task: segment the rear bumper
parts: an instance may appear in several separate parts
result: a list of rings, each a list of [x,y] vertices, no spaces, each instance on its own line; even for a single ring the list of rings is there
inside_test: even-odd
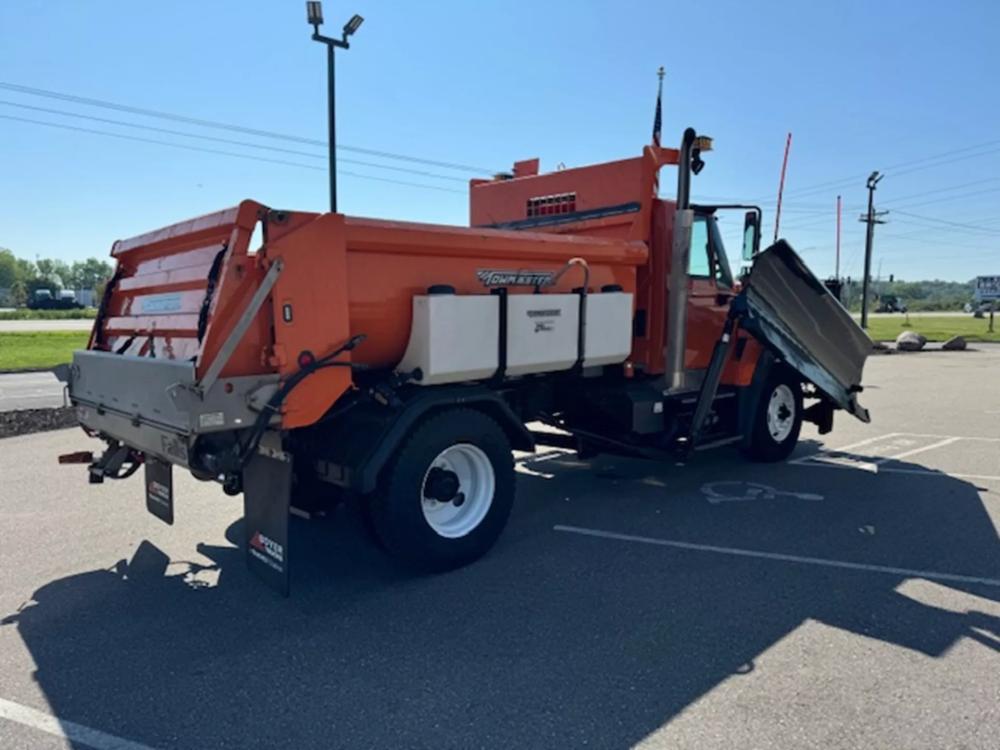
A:
[[[221,480],[228,494],[243,491],[247,558],[248,567],[271,586],[287,596],[290,581],[287,559],[289,506],[292,477],[291,457],[282,450],[281,434],[267,430],[249,458],[237,467],[224,467],[219,458],[241,438],[241,431],[253,431],[262,409],[275,392],[279,376],[268,375],[221,378],[207,389],[200,388],[192,361],[162,360],[87,350],[75,352],[73,364],[59,373],[68,384],[68,392],[81,424],[110,443],[107,452],[90,467],[91,482],[124,478],[146,463],[146,508],[165,523],[173,523],[173,488],[169,464],[183,466],[201,478]],[[280,422],[280,413],[271,415],[272,423]],[[126,461],[131,467],[118,473]],[[215,440],[210,433],[221,433]]]
[[[139,357],[89,350],[74,352],[73,364],[62,374],[68,385],[68,393],[81,424],[95,433],[171,463],[191,468],[191,456],[195,441],[200,435],[246,429],[252,426],[259,416],[260,410],[277,387],[278,375],[246,376],[220,379],[204,392],[197,383],[193,362]]]

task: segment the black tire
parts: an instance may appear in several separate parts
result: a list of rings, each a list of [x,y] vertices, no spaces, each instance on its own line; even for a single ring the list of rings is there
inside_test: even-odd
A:
[[[752,417],[742,446],[744,454],[752,460],[760,462],[774,462],[786,459],[794,450],[800,433],[803,416],[803,403],[801,382],[788,368],[779,366],[774,368],[761,390],[757,403],[753,407]],[[779,404],[778,422],[769,421],[769,410],[773,398],[785,403]]]
[[[409,566],[426,572],[441,572],[469,564],[484,555],[494,544],[506,525],[514,501],[515,479],[511,446],[504,431],[493,419],[481,412],[466,408],[457,408],[435,414],[426,419],[409,434],[384,472],[377,491],[368,501],[369,518],[383,549]],[[472,444],[488,460],[493,476],[493,493],[484,516],[475,526],[460,536],[445,537],[432,526],[424,512],[425,494],[429,485],[425,483],[436,459],[448,448]],[[443,502],[444,507],[455,503]]]

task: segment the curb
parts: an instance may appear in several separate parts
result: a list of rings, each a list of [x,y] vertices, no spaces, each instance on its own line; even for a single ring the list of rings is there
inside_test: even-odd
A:
[[[28,409],[4,412],[0,412],[0,439],[46,431],[68,428],[79,425],[73,407]]]
[[[35,373],[52,372],[53,368],[49,367],[44,368],[34,368],[12,369],[0,369],[0,375],[15,374],[28,374]]]

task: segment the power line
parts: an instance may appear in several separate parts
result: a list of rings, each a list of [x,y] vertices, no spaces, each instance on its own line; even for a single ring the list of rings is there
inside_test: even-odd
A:
[[[15,121],[55,128],[165,146],[186,150],[220,155],[318,171],[326,171],[323,167],[289,161],[196,146],[100,130],[7,115],[0,114],[0,118]],[[425,184],[398,180],[344,171],[343,174],[358,178],[464,195],[465,191]]]
[[[993,228],[984,227],[971,224],[958,222],[915,214],[898,209],[893,209],[893,213],[930,222],[938,223],[950,227],[955,227],[969,231],[978,231],[987,233],[993,235],[1000,235],[1000,230]]]
[[[227,123],[127,105],[98,99],[0,81],[0,88],[24,94],[55,99],[163,119],[211,128],[227,130],[261,137],[327,147],[326,141],[277,132],[253,128]],[[488,174],[494,174],[500,171],[486,168],[435,160],[378,150],[338,144],[339,149],[385,158],[401,160],[469,172]]]
[[[898,163],[886,167],[883,172],[895,177],[957,161],[963,160],[993,153],[1000,152],[1000,148],[988,148],[1000,144],[1000,140],[995,139],[990,141]],[[820,183],[788,191],[790,196],[805,197],[841,187],[847,187],[865,178],[862,174]],[[913,167],[902,171],[892,172],[905,167]],[[959,154],[965,154],[956,158],[950,158]]]
[[[109,124],[208,141],[240,146],[306,157],[326,159],[327,155],[231,139],[204,135],[101,117],[62,110],[23,104],[0,99],[0,105],[8,106]],[[358,165],[465,183],[466,178],[438,174],[426,171],[362,161],[348,158],[341,158],[340,161]]]
[[[982,184],[1000,182],[1000,178],[992,177],[984,179],[947,187],[924,191],[903,196],[896,197],[893,201],[902,201],[934,194],[945,193],[955,190]]]
[[[900,207],[897,202],[911,198],[956,190],[965,187],[973,185],[997,182],[1000,178],[989,178],[976,181],[909,195],[898,198],[894,201],[882,204],[894,211],[930,205],[935,205],[939,203],[975,197],[982,195],[1000,192],[1000,188],[988,188],[944,197],[940,197],[914,203],[905,203]],[[786,225],[786,229],[802,229],[826,223],[827,219],[811,220],[804,223],[796,222]]]
[[[895,223],[918,228],[917,230],[911,230],[897,237],[915,237],[927,235],[936,235],[941,232],[946,232],[971,239],[975,238],[990,239],[1000,238],[1000,233],[980,230],[973,230],[958,226],[949,226],[908,219],[901,219],[895,213]]]

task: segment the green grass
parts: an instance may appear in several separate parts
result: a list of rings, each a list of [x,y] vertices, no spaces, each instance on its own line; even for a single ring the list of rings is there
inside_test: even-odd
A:
[[[39,369],[48,368],[71,361],[73,350],[85,348],[90,334],[85,331],[45,331],[43,332],[20,332],[14,333],[0,332],[0,371]]]
[[[7,320],[49,320],[94,319],[97,312],[95,308],[90,308],[71,310],[33,310],[23,308],[10,311],[0,311],[0,321]]]
[[[903,331],[913,331],[921,334],[931,341],[940,342],[958,334],[970,341],[1000,342],[1000,315],[996,315],[993,334],[989,332],[989,318],[978,319],[970,316],[934,316],[928,315],[910,316],[908,326],[906,315],[876,316],[869,318],[869,335],[874,340],[888,341],[893,340]]]

